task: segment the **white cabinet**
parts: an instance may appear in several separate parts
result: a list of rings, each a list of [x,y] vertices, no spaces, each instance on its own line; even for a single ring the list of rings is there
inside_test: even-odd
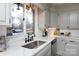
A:
[[[63,37],[59,37],[57,40],[57,55],[68,56],[79,56],[79,38],[73,38],[67,37],[69,38]]]
[[[45,25],[49,27],[50,25],[50,16],[49,12],[50,12],[48,8],[46,11],[45,9]]]
[[[9,6],[11,5],[8,3],[0,3],[0,25],[9,25],[10,11],[11,13],[10,8]]]
[[[6,23],[6,4],[4,3],[0,3],[0,25],[2,25]]]
[[[65,49],[65,45],[64,38],[63,37],[59,37],[58,39],[57,37],[57,50],[56,54],[59,55],[63,55]]]
[[[76,29],[79,28],[78,24],[79,26],[79,16],[78,18],[79,14],[78,15],[79,12],[75,11],[70,11],[72,12],[60,12],[58,18],[58,23],[61,29],[62,28],[66,29],[68,27],[72,29]]]
[[[50,27],[57,27],[58,23],[58,21],[57,12],[53,11],[50,11],[50,13],[49,18],[50,16],[49,21],[50,21],[49,24]]]
[[[77,26],[79,30],[79,12],[77,12]]]
[[[79,41],[75,41],[75,40],[79,40],[79,39],[73,38],[69,38],[65,40],[65,48],[64,55],[67,56],[79,56]]]
[[[77,12],[70,12],[70,19],[69,17],[70,21],[70,26],[69,24],[70,28],[77,28],[78,24],[77,26]]]
[[[11,3],[6,3],[6,24],[9,26],[11,26]]]
[[[68,25],[69,27],[69,21],[70,23],[69,18],[69,13],[65,12],[67,13],[62,12],[64,13],[60,13],[58,17],[58,23],[60,27],[61,28],[62,28],[66,29],[67,27]]]
[[[35,54],[35,56],[51,56],[51,43],[49,44],[38,52],[38,53]]]
[[[44,11],[40,9],[39,9],[38,13],[39,11],[38,18],[38,28],[43,29],[45,25],[45,11]]]

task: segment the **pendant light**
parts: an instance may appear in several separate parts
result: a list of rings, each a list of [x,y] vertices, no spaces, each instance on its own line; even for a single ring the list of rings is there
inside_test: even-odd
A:
[[[26,5],[26,9],[29,10],[33,8],[31,3],[27,4]]]
[[[16,3],[17,7],[17,10],[20,10],[20,3]]]

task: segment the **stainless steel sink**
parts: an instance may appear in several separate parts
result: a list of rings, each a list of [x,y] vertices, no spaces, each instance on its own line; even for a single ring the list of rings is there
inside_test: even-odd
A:
[[[32,49],[37,48],[46,42],[44,41],[36,41],[32,42],[28,44],[22,46],[22,47]]]

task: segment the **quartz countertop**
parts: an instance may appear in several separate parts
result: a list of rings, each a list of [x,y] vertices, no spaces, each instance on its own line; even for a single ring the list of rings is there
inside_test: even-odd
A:
[[[46,41],[46,43],[45,43],[38,48],[34,49],[30,49],[22,47],[22,45],[28,44],[29,43],[24,43],[23,40],[18,41],[20,42],[15,43],[15,45],[13,45],[7,48],[7,50],[3,52],[0,52],[0,56],[33,56],[34,55],[46,46],[53,40],[54,40],[54,39],[56,36],[52,37],[38,37],[34,39],[34,41],[37,40]]]

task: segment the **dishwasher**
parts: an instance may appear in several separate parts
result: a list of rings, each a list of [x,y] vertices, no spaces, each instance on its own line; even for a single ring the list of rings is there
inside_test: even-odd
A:
[[[56,55],[57,49],[57,45],[56,47],[57,43],[57,39],[55,38],[51,43],[51,54],[52,56],[56,56],[57,54]]]

